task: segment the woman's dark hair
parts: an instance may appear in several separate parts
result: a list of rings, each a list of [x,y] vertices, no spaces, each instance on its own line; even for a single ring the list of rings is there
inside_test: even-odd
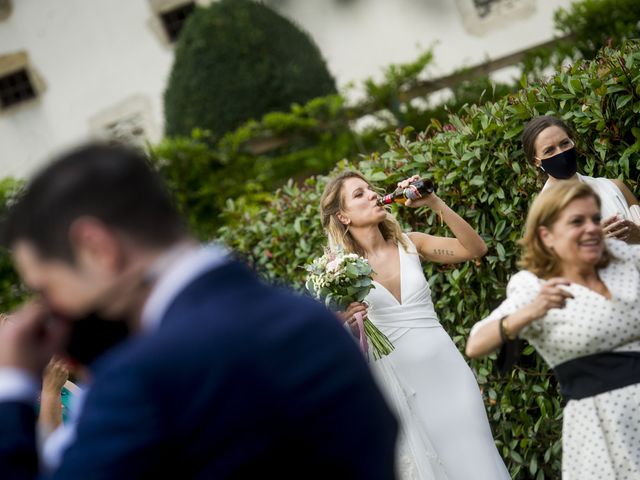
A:
[[[538,116],[530,120],[525,126],[522,136],[523,149],[526,157],[530,164],[535,165],[535,142],[539,134],[548,127],[556,126],[562,129],[571,137],[573,137],[573,131],[561,120],[552,116]]]

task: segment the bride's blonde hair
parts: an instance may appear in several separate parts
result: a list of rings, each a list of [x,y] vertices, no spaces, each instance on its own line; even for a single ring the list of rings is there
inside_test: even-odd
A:
[[[322,225],[328,237],[330,248],[342,247],[346,253],[354,253],[365,257],[365,252],[349,232],[349,227],[341,222],[336,216],[344,210],[343,189],[344,182],[351,178],[358,178],[364,181],[375,190],[371,184],[361,173],[354,171],[345,171],[330,181],[325,188],[320,201],[320,209]],[[385,240],[391,240],[396,244],[400,244],[407,251],[408,245],[404,237],[401,226],[392,214],[387,212],[385,219],[379,225],[380,232]]]

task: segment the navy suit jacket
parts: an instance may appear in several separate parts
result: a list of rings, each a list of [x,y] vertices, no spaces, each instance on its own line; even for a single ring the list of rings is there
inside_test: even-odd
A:
[[[170,306],[156,331],[128,340],[102,358],[96,368],[95,378],[79,421],[76,441],[68,450],[53,478],[86,480],[155,478],[196,479],[276,478],[281,479],[394,479],[394,453],[397,425],[372,378],[355,342],[338,322],[314,301],[264,285],[240,264],[232,262],[205,273],[184,289]],[[32,409],[17,403],[0,403],[0,479],[17,479],[36,477]]]

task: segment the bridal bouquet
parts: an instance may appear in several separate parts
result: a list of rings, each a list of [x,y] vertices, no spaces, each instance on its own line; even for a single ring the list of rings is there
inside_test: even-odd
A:
[[[306,267],[308,273],[306,287],[313,296],[323,301],[328,308],[343,311],[353,302],[362,302],[372,288],[375,288],[371,277],[373,272],[372,268],[367,260],[355,254],[346,254],[341,250],[334,252],[328,252]],[[370,320],[362,318],[361,314],[356,314],[356,318],[360,332],[360,343],[365,355],[368,350],[367,338],[373,346],[374,359],[390,354],[394,347],[388,339]]]

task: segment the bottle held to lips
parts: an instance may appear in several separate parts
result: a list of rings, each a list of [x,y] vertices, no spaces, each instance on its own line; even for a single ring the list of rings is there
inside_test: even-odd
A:
[[[413,182],[406,188],[398,188],[392,193],[383,196],[378,199],[378,204],[383,205],[388,205],[395,202],[396,203],[403,204],[409,199],[414,200],[433,193],[436,189],[436,185],[430,179],[420,179],[414,182]]]

